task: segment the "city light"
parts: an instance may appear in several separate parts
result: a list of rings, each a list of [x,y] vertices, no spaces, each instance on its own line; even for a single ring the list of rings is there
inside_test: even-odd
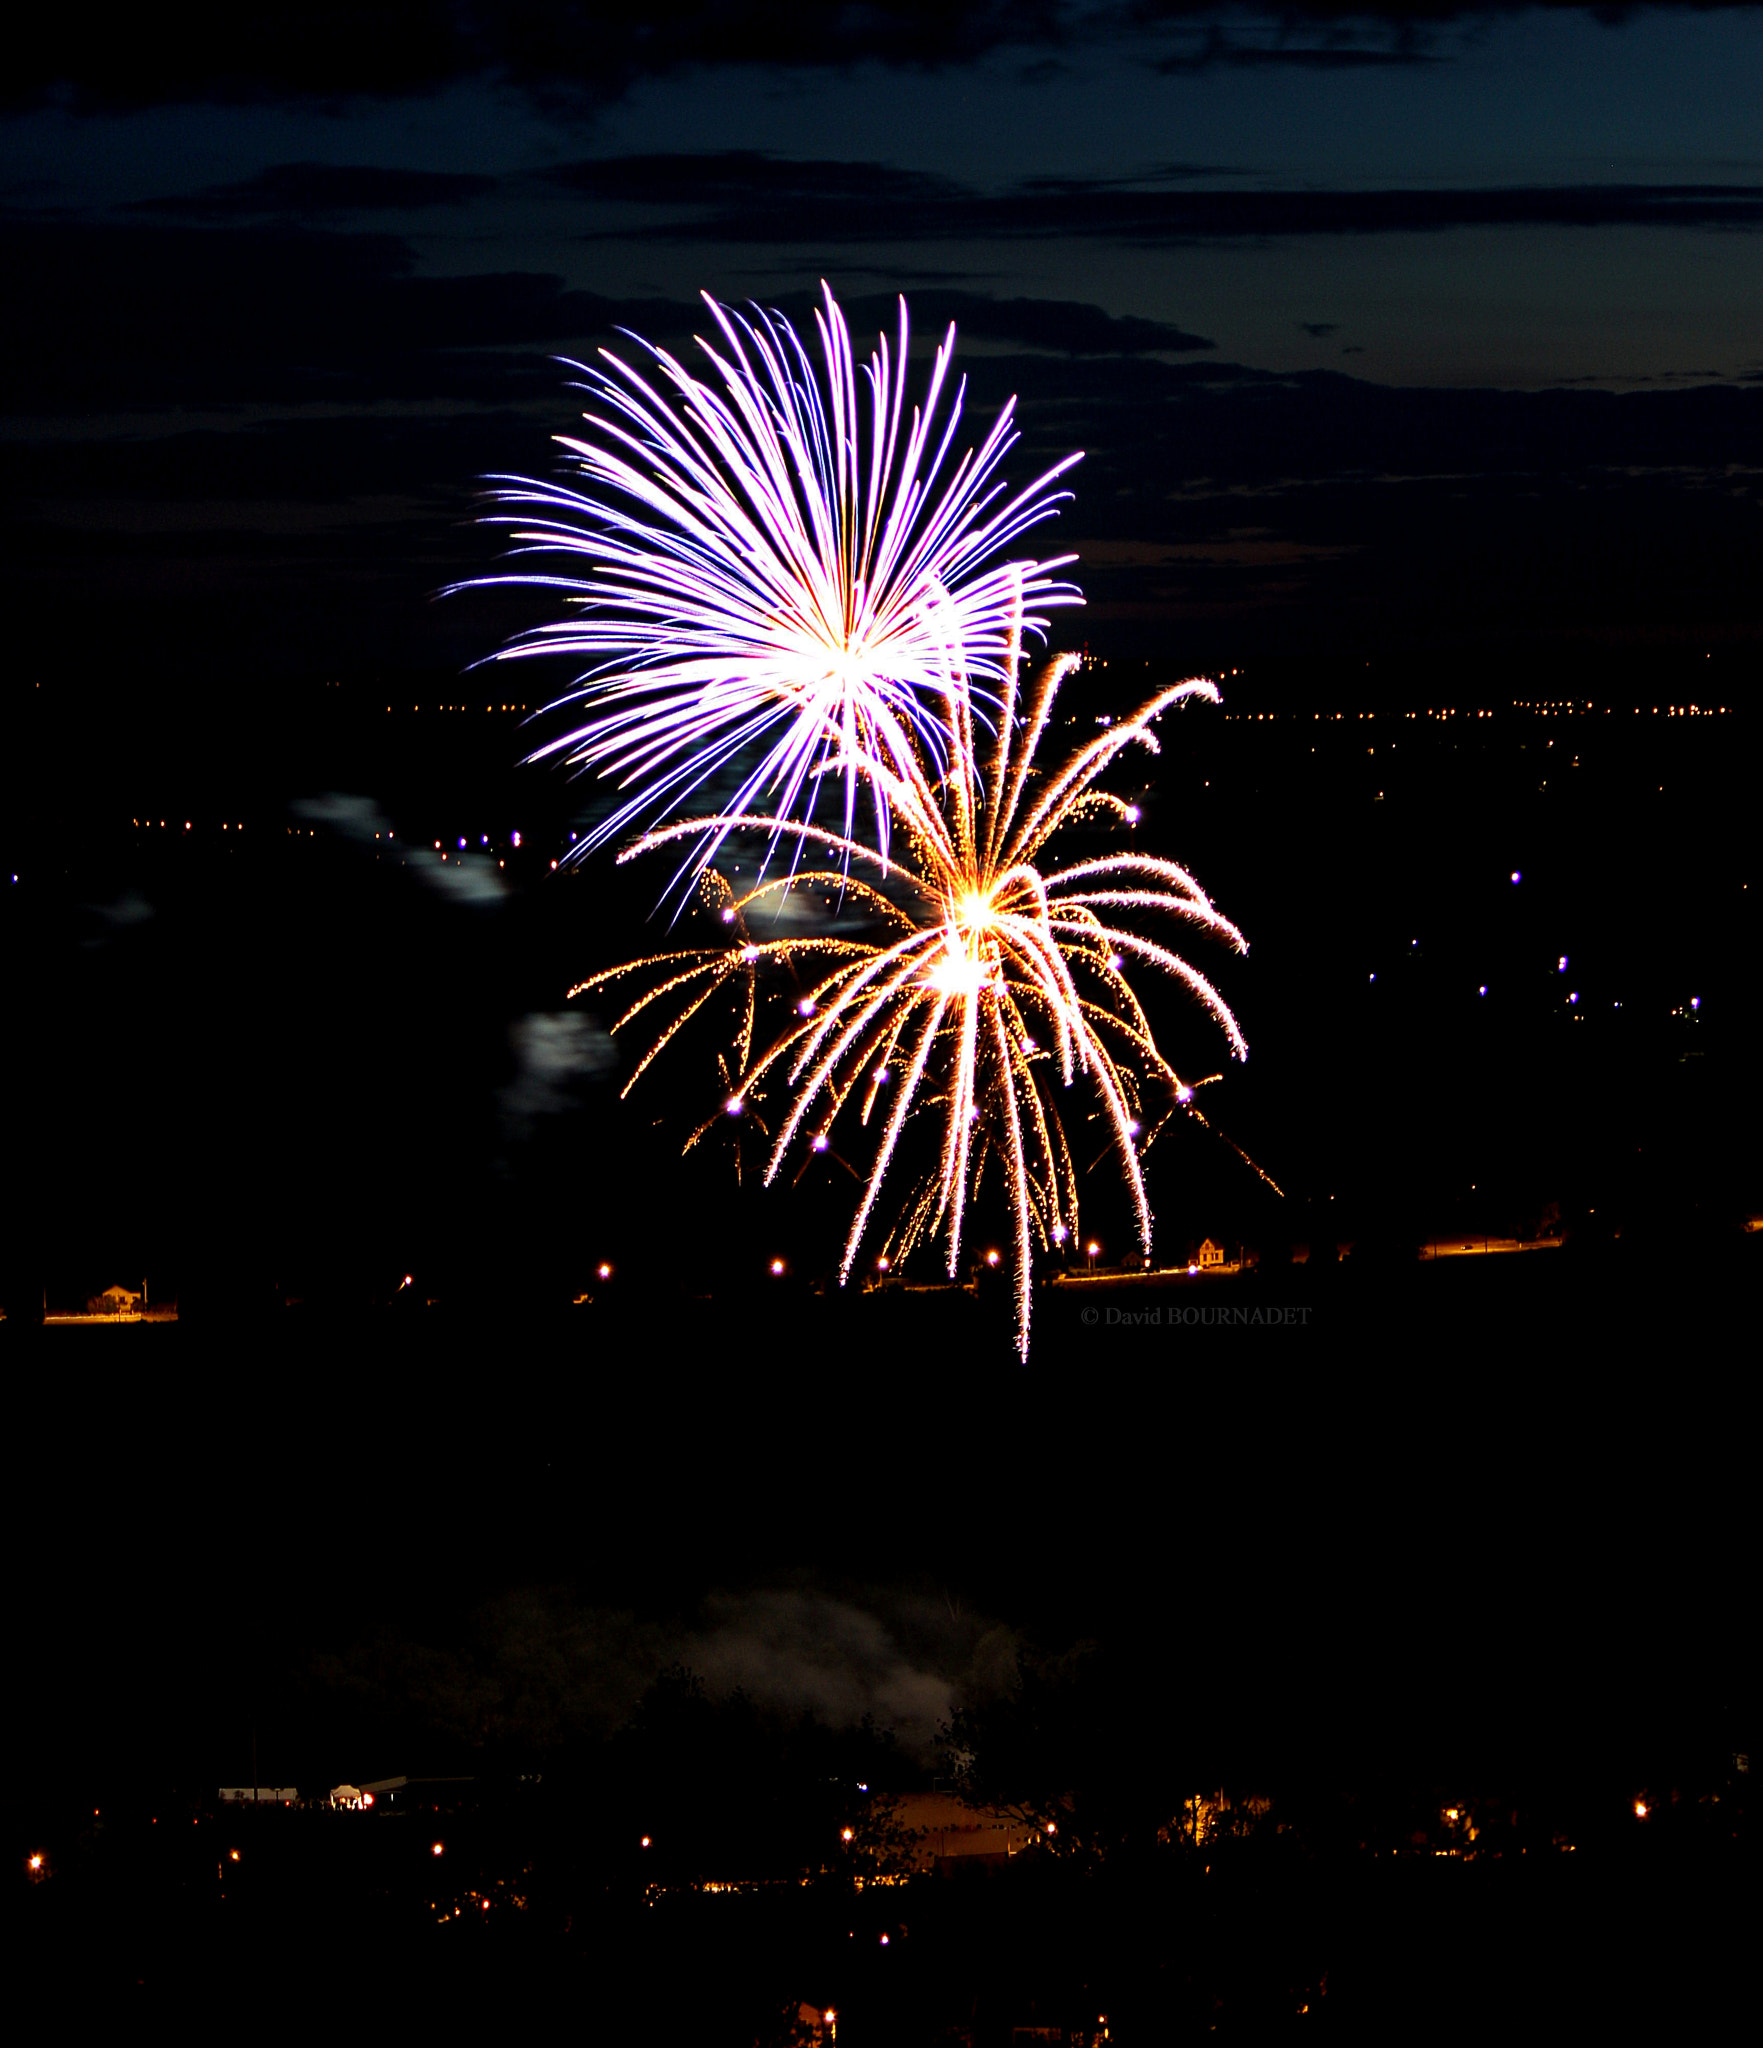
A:
[[[439,1841],[434,1841],[431,1846],[431,1856],[439,1858],[444,1852],[444,1844]]]

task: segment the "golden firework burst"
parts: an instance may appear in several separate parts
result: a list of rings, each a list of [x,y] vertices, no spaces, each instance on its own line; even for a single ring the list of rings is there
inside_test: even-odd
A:
[[[587,977],[572,996],[639,976],[644,984],[613,1029],[661,1020],[626,1089],[719,993],[737,996],[727,1098],[687,1141],[689,1150],[719,1118],[778,1096],[764,1178],[775,1181],[796,1146],[825,1151],[842,1116],[878,1133],[845,1243],[839,1278],[848,1279],[909,1131],[928,1124],[936,1140],[907,1186],[884,1250],[901,1258],[925,1237],[942,1239],[948,1273],[959,1272],[965,1217],[992,1164],[1000,1167],[1010,1209],[1017,1348],[1027,1358],[1033,1256],[1078,1234],[1078,1180],[1059,1103],[1081,1081],[1131,1194],[1143,1250],[1149,1257],[1152,1221],[1141,1157],[1162,1122],[1194,1092],[1161,1053],[1128,969],[1149,969],[1184,986],[1222,1030],[1237,1058],[1248,1050],[1234,1016],[1213,983],[1154,931],[1163,921],[1246,951],[1246,941],[1185,868],[1128,849],[1049,865],[1050,843],[1080,820],[1134,827],[1136,807],[1097,785],[1127,749],[1158,751],[1156,721],[1179,704],[1218,696],[1202,678],[1168,687],[1047,771],[1038,764],[1059,687],[1076,659],[1058,657],[1023,687],[1020,630],[1011,631],[995,735],[978,732],[954,637],[940,682],[949,759],[939,775],[923,755],[835,754],[827,768],[866,779],[897,830],[888,852],[782,815],[741,812],[676,822],[645,835],[619,856],[623,862],[684,838],[754,833],[797,843],[797,869],[738,890],[715,870],[701,878],[706,906],[728,930],[723,944],[661,952]],[[799,889],[837,890],[878,934],[754,935]],[[778,1027],[761,1030],[768,969],[787,968],[798,994]],[[802,868],[799,858],[818,846],[837,866]],[[1147,1121],[1146,1104],[1159,1089],[1161,1114]]]

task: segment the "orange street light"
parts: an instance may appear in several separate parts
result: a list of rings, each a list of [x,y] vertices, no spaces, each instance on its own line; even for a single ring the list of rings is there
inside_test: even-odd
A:
[[[431,1853],[434,1857],[438,1857],[442,1855],[444,1850],[444,1843],[437,1841],[431,1845]]]

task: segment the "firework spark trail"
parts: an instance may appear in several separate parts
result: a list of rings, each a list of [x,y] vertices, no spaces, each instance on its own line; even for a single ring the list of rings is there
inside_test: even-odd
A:
[[[844,835],[852,834],[858,784],[885,774],[909,784],[926,758],[942,768],[949,758],[942,720],[953,648],[971,689],[1012,686],[1023,631],[1045,631],[1040,609],[1083,601],[1055,572],[1076,558],[1005,562],[998,557],[1065,500],[1052,486],[1080,457],[1073,454],[1013,494],[996,472],[1019,437],[1010,400],[981,444],[950,464],[966,387],[959,383],[939,424],[954,345],[953,325],[937,350],[923,403],[906,411],[908,320],[903,298],[896,347],[883,335],[860,375],[844,317],[826,286],[816,317],[822,369],[782,315],[757,309],[751,320],[704,297],[723,347],[698,340],[712,374],[698,378],[668,353],[632,337],[648,356],[647,375],[602,350],[603,368],[579,366],[597,439],[559,438],[584,478],[582,489],[517,477],[491,479],[518,550],[585,560],[583,569],[478,579],[560,591],[576,615],[526,632],[493,659],[565,654],[587,663],[560,703],[586,706],[583,721],[530,758],[562,757],[634,791],[578,846],[580,853],[683,801],[731,762],[762,749],[727,809],[797,816],[835,758],[844,769]],[[724,833],[710,820],[684,874],[707,866]],[[875,826],[884,852],[892,819],[878,795]]]
[[[958,1273],[964,1220],[991,1157],[999,1160],[1011,1212],[1018,1352],[1028,1354],[1032,1253],[1077,1235],[1077,1179],[1050,1085],[1086,1076],[1095,1089],[1149,1256],[1151,1216],[1141,1169],[1141,1098],[1149,1080],[1167,1082],[1184,1102],[1192,1093],[1157,1049],[1146,1014],[1124,970],[1128,955],[1180,982],[1203,1003],[1241,1058],[1247,1048],[1230,1010],[1209,980],[1167,947],[1115,922],[1121,911],[1166,916],[1243,951],[1247,943],[1183,867],[1127,852],[1044,869],[1040,859],[1057,832],[1096,816],[1130,826],[1138,812],[1095,784],[1127,746],[1157,748],[1154,721],[1187,699],[1217,700],[1215,686],[1197,679],[1169,688],[1041,779],[1035,761],[1069,657],[1048,663],[1021,703],[1019,639],[1011,638],[987,775],[981,778],[969,681],[946,652],[940,686],[949,765],[941,775],[920,757],[834,756],[824,768],[863,777],[896,826],[898,856],[768,812],[679,821],[643,835],[620,861],[686,839],[746,830],[830,845],[843,867],[793,879],[848,883],[890,931],[881,941],[834,936],[751,941],[747,916],[782,901],[792,879],[763,879],[726,903],[738,928],[727,946],[667,952],[588,978],[574,994],[644,970],[662,980],[618,1021],[621,1026],[662,996],[680,997],[643,1065],[733,976],[747,977],[748,1003],[760,967],[813,968],[819,975],[778,1037],[743,1066],[729,1107],[739,1109],[771,1086],[788,1090],[764,1176],[773,1181],[805,1126],[817,1150],[854,1095],[865,1126],[903,1045],[910,1048],[845,1244],[839,1277],[847,1280],[914,1111],[941,1122],[937,1164],[908,1195],[894,1238],[904,1256],[921,1237],[942,1234],[949,1274]],[[851,873],[853,863],[875,874],[874,886]]]

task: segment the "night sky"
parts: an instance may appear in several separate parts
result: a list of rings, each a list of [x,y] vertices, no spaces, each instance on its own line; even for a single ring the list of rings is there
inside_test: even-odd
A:
[[[1564,698],[1726,704],[1721,728],[1624,728],[1586,768],[1447,746],[1409,782],[1372,746],[1193,720],[1146,798],[1148,838],[1194,866],[1258,948],[1226,981],[1256,1054],[1216,1117],[1289,1186],[1285,1219],[1198,1138],[1154,1190],[1173,1243],[1217,1226],[1289,1243],[1341,1226],[1369,1242],[1623,1211],[1665,1259],[1758,1206],[1750,750],[1763,622],[1763,7],[1214,9],[1148,0],[908,0],[806,9],[682,5],[250,7],[221,22],[39,9],[9,43],[0,100],[6,641],[0,756],[7,1034],[5,1285],[63,1304],[155,1265],[187,1309],[173,1370],[34,1364],[22,1384],[62,1563],[38,1576],[44,1640],[97,1682],[44,1697],[99,1742],[105,1693],[148,1671],[146,1720],[194,1753],[240,1722],[240,1642],[210,1622],[248,1611],[254,1669],[287,1670],[371,1623],[445,1637],[469,1604],[542,1582],[750,1671],[741,1618],[788,1574],[847,1573],[809,1663],[848,1625],[905,1643],[904,1592],[1069,1641],[1105,1616],[1164,1681],[1185,1655],[1168,1603],[1200,1604],[1241,1651],[1216,1715],[1283,1729],[1293,1642],[1332,1727],[1424,1729],[1452,1686],[1454,1727],[1540,1715],[1565,1754],[1605,1710],[1625,1727],[1731,1694],[1731,1496],[1676,1466],[1638,1506],[1625,1481],[1637,1443],[1731,1447],[1730,1358],[1707,1310],[1462,1305],[1445,1318],[1349,1296],[1307,1352],[1172,1371],[1169,1354],[1095,1350],[1052,1314],[1030,1397],[962,1320],[942,1345],[791,1296],[787,1358],[751,1275],[786,1230],[807,1276],[829,1213],[822,1183],[757,1208],[723,1154],[681,1169],[661,1103],[619,1109],[605,1017],[564,1008],[566,986],[643,942],[650,901],[591,863],[551,879],[594,794],[520,758],[542,726],[439,707],[515,697],[507,672],[467,669],[540,614],[527,597],[440,591],[497,567],[481,479],[547,472],[576,411],[562,366],[635,331],[680,350],[706,325],[698,292],[805,313],[824,278],[865,340],[908,294],[920,356],[955,321],[974,437],[1013,392],[1024,436],[1013,474],[1085,450],[1056,533],[1090,601],[1053,632],[1109,661],[1084,710],[1148,675],[1233,669],[1225,710],[1290,718]],[[675,1323],[567,1321],[603,1257],[640,1289],[722,1288]],[[874,1656],[857,1703],[951,1698],[981,1625],[957,1646]],[[410,1272],[458,1321],[440,1341],[348,1325]],[[254,1443],[273,1463],[233,1520],[174,1490],[180,1460],[247,1473]],[[1634,1677],[1622,1634],[1635,1614],[1681,1647],[1683,1684]],[[1445,1605],[1489,1648],[1468,1688],[1423,1621]],[[373,1487],[330,1465],[316,1494],[291,1446],[350,1441]],[[1046,1471],[1064,1506],[1018,1545],[1024,1475]],[[306,1349],[276,1319],[292,1301],[340,1318]],[[1602,1022],[1565,1029],[1566,959]],[[76,1649],[65,1593],[79,1585],[94,1621]]]
[[[1034,6],[427,8],[261,10],[220,29],[155,19],[99,40],[39,19],[11,55],[0,154],[9,295],[5,371],[12,644],[24,667],[226,679],[463,664],[506,622],[425,600],[488,553],[463,527],[480,473],[541,467],[569,409],[552,356],[590,354],[622,324],[675,344],[703,325],[697,292],[803,308],[823,276],[871,330],[907,289],[921,338],[954,317],[980,410],[1018,391],[1031,453],[1088,450],[1062,537],[1083,555],[1091,632],[1196,664],[1548,637],[1651,642],[1750,634],[1760,428],[1757,100],[1763,96],[1763,14],[1756,8],[1353,9]]]

